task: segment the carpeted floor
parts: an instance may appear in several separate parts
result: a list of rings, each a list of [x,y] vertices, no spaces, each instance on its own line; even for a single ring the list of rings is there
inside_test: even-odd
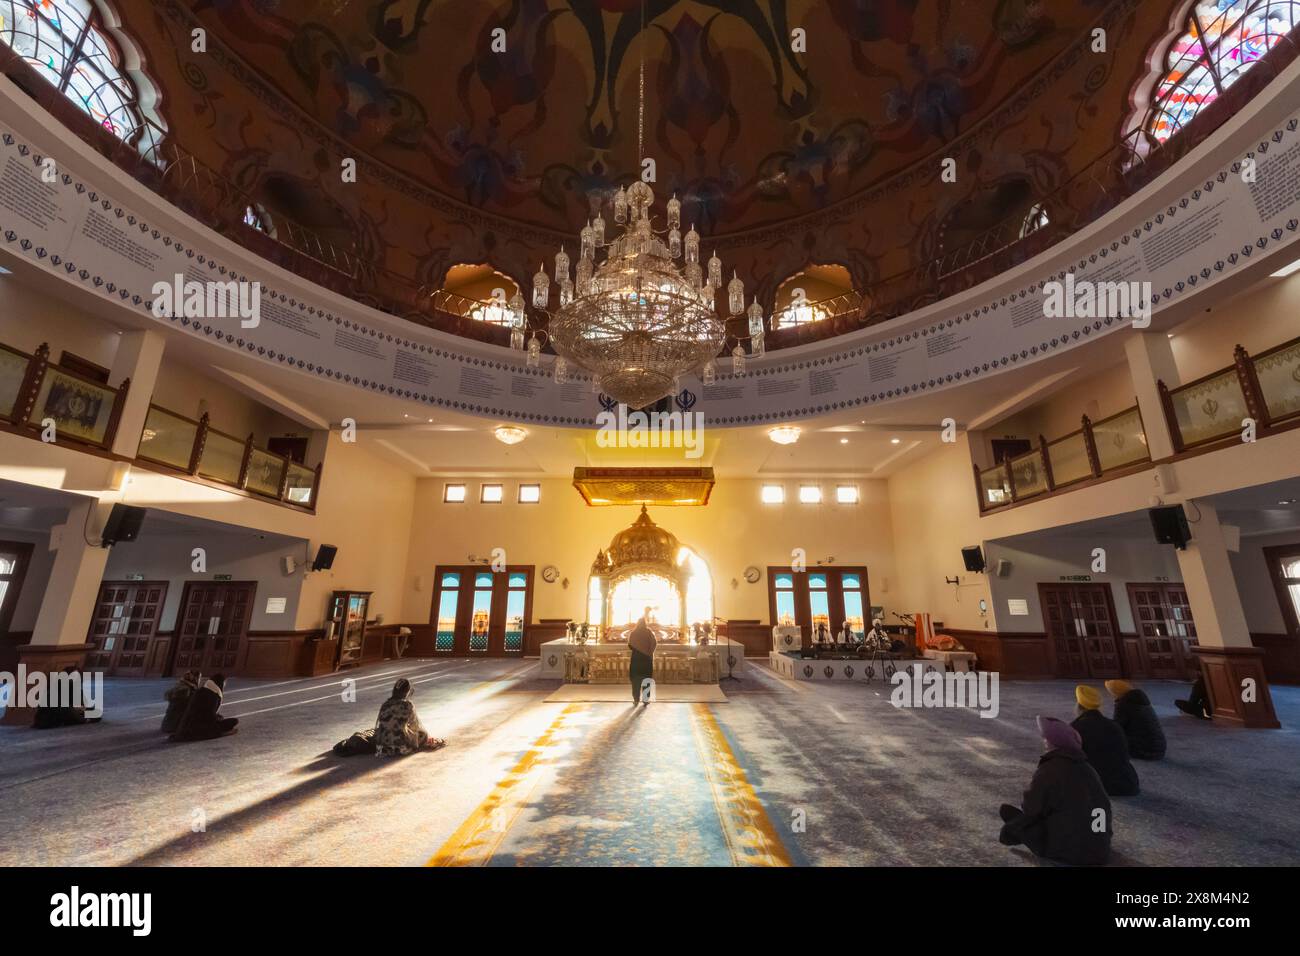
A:
[[[999,717],[985,720],[970,710],[895,710],[882,685],[791,683],[752,661],[724,689],[728,703],[545,702],[557,683],[532,679],[533,661],[393,661],[355,672],[356,702],[345,702],[339,676],[279,682],[232,681],[223,713],[242,718],[239,734],[213,742],[172,745],[156,731],[167,681],[109,680],[106,720],[98,725],[47,731],[0,727],[0,841],[7,865],[343,864],[534,865],[1036,865],[1036,861],[996,843],[998,803],[1018,800],[1041,750],[1032,719],[1037,712],[1069,717],[1072,682],[1003,682]],[[1300,773],[1300,687],[1273,687],[1282,731],[1246,731],[1190,720],[1171,707],[1187,685],[1153,681],[1144,685],[1166,725],[1171,754],[1163,763],[1141,764],[1143,795],[1115,800],[1116,865],[1276,865],[1300,863],[1300,819],[1294,811]],[[354,730],[368,726],[397,676],[409,677],[425,727],[450,741],[444,750],[396,760],[333,757],[328,747]]]

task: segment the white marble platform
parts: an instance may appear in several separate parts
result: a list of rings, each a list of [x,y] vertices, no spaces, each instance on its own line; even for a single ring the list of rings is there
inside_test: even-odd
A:
[[[777,674],[789,680],[832,682],[863,682],[876,681],[888,684],[889,676],[893,671],[919,666],[925,671],[943,672],[944,668],[942,662],[925,659],[907,659],[891,661],[874,660],[866,658],[832,659],[804,659],[774,650],[769,656],[770,665]]]
[[[623,655],[629,653],[626,643],[596,643],[578,644],[565,639],[558,639],[542,643],[540,647],[540,678],[564,680],[565,674],[565,654],[580,650],[584,650],[593,656]],[[728,671],[727,656],[721,652],[726,646],[734,658],[732,664],[733,672],[743,667],[744,659],[744,645],[734,640],[722,639],[709,645],[659,643],[655,649],[656,673],[660,670],[659,662],[664,658],[687,658],[694,660],[702,654],[720,658],[718,662],[720,674],[724,677]]]

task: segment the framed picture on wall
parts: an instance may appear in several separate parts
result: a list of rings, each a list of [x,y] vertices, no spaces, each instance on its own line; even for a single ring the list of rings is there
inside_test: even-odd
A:
[[[40,425],[46,419],[53,420],[58,433],[88,442],[102,443],[106,437],[115,399],[115,391],[87,381],[50,366],[46,371],[39,395],[29,419],[30,424]]]

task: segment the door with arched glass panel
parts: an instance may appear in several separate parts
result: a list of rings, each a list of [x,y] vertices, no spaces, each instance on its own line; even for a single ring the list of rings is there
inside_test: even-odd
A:
[[[431,617],[434,633],[435,654],[454,656],[505,656],[522,654],[525,628],[530,618],[533,566],[510,566],[500,572],[482,565],[436,567]]]
[[[827,568],[818,566],[799,572],[790,567],[768,567],[770,615],[773,625],[800,626],[805,644],[810,641],[816,628],[824,624],[831,639],[837,639],[845,624],[859,641],[865,634],[865,611],[870,607],[866,567]]]

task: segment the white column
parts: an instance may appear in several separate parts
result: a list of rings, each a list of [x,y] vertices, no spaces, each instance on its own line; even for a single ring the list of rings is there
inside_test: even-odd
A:
[[[1188,516],[1192,539],[1185,549],[1176,553],[1197,631],[1198,644],[1208,647],[1252,647],[1248,626],[1231,567],[1224,533],[1215,508],[1208,500],[1197,499],[1186,502],[1183,507]]]
[[[66,524],[52,529],[51,546],[57,545],[57,553],[30,641],[33,648],[84,644],[109,555],[109,549],[88,544],[86,539],[97,541],[102,524],[97,513],[99,505],[98,500],[88,500],[69,509]]]
[[[1135,390],[1145,432],[1150,456],[1153,461],[1170,457],[1175,453],[1157,384],[1161,380],[1171,390],[1179,384],[1178,371],[1167,334],[1162,332],[1136,332],[1125,340],[1125,349],[1132,383]]]
[[[116,386],[129,377],[130,385],[112,446],[113,453],[129,458],[136,456],[149,407],[155,388],[165,343],[164,337],[156,330],[124,332],[121,336],[111,369],[109,383]]]

